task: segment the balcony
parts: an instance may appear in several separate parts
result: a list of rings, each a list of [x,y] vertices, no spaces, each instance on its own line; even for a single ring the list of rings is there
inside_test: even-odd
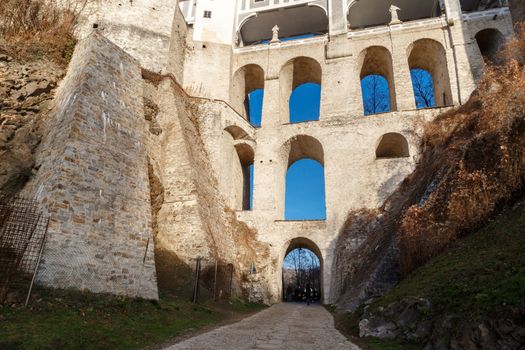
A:
[[[314,36],[320,34],[324,34],[328,32],[327,0],[240,0],[237,16],[237,33],[241,46],[260,43],[272,39],[272,28],[277,25],[279,28],[279,38],[286,38],[309,35]]]

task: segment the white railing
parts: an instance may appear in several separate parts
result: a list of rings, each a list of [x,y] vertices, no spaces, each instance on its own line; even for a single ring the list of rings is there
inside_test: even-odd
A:
[[[294,6],[311,3],[314,0],[290,0],[285,2],[285,0],[263,0],[259,1],[251,0],[240,0],[239,3],[238,14],[242,14],[247,13],[271,10],[279,8],[286,7]]]
[[[349,37],[356,37],[374,35],[385,33],[413,28],[426,28],[430,29],[436,27],[440,28],[446,25],[445,17],[437,17],[425,19],[409,21],[393,25],[383,25],[366,28],[362,29],[358,29],[350,30],[347,35]]]
[[[510,15],[510,11],[508,7],[500,7],[502,8],[497,8],[481,11],[468,13],[464,13],[462,16],[463,20],[472,20],[487,17]]]

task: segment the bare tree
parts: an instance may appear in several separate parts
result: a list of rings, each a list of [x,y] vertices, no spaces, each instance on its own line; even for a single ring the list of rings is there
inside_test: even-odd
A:
[[[297,286],[304,286],[308,284],[315,286],[319,285],[320,279],[320,263],[318,257],[308,249],[299,248],[290,252],[286,258],[287,264],[293,271],[293,276],[288,283],[293,282]]]
[[[374,114],[383,112],[387,112],[390,108],[389,107],[389,100],[388,85],[385,85],[385,79],[378,75],[371,75],[363,78],[363,87],[364,105],[365,115]]]
[[[435,106],[434,89],[431,74],[422,69],[412,69],[411,74],[412,82],[416,104],[417,108],[430,108]]]

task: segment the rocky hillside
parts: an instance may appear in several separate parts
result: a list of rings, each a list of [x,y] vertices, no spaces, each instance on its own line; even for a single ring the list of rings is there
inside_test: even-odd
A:
[[[35,171],[33,155],[42,137],[41,124],[50,108],[50,104],[53,98],[55,88],[64,74],[64,69],[52,62],[46,61],[41,61],[22,63],[5,54],[0,54],[0,109],[0,191],[13,194],[20,190]]]
[[[429,349],[517,349],[525,343],[525,256],[522,251],[525,246],[525,200],[521,199],[498,216],[487,226],[452,245],[448,250],[409,276],[387,295],[353,314],[350,319],[362,337],[374,337],[397,342],[407,346],[411,344]]]
[[[337,244],[335,270],[336,286],[339,290],[338,306],[342,309],[352,309],[368,299],[382,295],[395,285],[396,281],[427,262],[446,248],[449,244],[468,232],[485,224],[498,208],[509,200],[523,188],[525,177],[525,94],[525,29],[522,25],[514,40],[509,43],[502,54],[507,64],[496,67],[488,67],[478,89],[466,104],[437,118],[426,126],[422,146],[422,154],[415,171],[403,183],[378,212],[357,212],[350,215]],[[355,242],[362,243],[356,250]]]
[[[339,294],[337,306],[341,310],[357,310],[350,314],[347,323],[363,337],[390,339],[386,344],[397,344],[395,348],[434,349],[522,349],[525,342],[525,262],[523,252],[525,245],[525,207],[523,193],[525,180],[525,25],[518,25],[516,38],[508,43],[501,54],[504,65],[487,68],[477,90],[466,104],[440,116],[426,126],[422,146],[422,155],[415,170],[378,211],[355,212],[350,214],[337,246],[335,276]],[[361,242],[357,250],[355,242]]]

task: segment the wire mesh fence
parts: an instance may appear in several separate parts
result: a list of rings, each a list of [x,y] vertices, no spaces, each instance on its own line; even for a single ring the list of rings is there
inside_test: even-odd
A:
[[[48,217],[44,215],[34,200],[17,196],[13,197],[0,193],[0,302],[21,302],[25,299],[27,304],[28,298],[40,259],[47,231]]]

